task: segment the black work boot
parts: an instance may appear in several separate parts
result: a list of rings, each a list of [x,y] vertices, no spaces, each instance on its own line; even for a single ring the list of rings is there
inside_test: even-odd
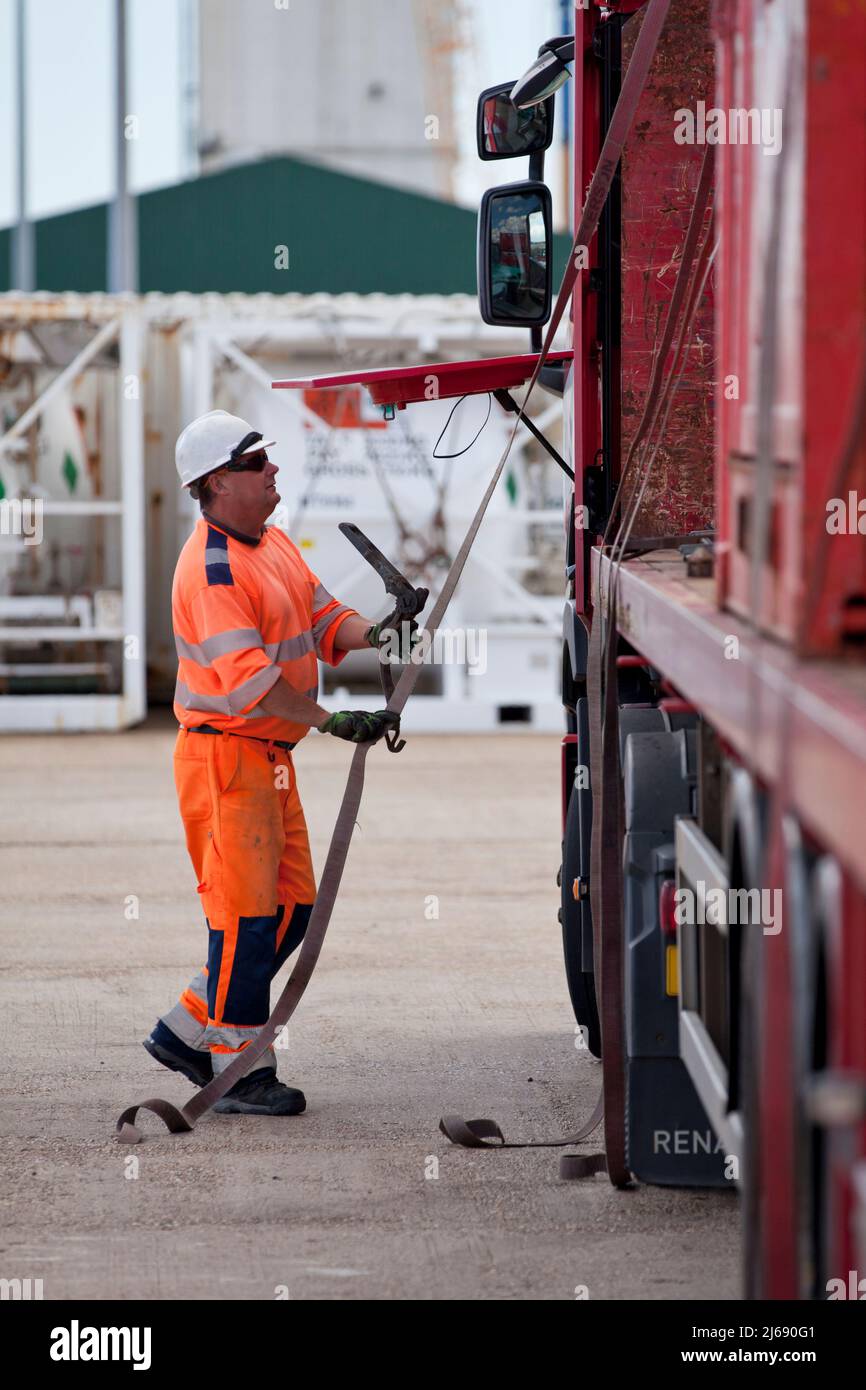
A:
[[[274,1068],[260,1068],[236,1083],[225,1096],[214,1104],[213,1109],[221,1113],[272,1115],[296,1115],[305,1111],[306,1101],[302,1091],[287,1086],[278,1080]]]
[[[156,1060],[169,1069],[181,1073],[196,1086],[203,1087],[212,1079],[212,1062],[210,1052],[196,1050],[188,1046],[160,1019],[155,1026],[149,1038],[143,1042],[144,1049]]]

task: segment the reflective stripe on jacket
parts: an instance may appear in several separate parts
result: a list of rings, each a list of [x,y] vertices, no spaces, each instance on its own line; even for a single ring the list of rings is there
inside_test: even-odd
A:
[[[335,667],[347,653],[334,647],[335,634],[343,621],[357,611],[336,601],[306,564],[296,545],[277,527],[267,527],[259,543],[237,539],[202,517],[184,546],[176,566],[172,594],[172,616],[179,665],[174,707],[178,722],[189,729],[203,723],[251,736],[297,742],[309,731],[307,727],[260,713],[258,703],[282,675],[297,692],[318,699],[318,658]]]

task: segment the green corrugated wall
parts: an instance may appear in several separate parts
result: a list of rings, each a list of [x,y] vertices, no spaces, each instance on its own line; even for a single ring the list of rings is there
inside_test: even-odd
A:
[[[138,197],[140,291],[238,292],[475,293],[476,212],[435,199],[285,157],[239,166]],[[55,291],[105,290],[107,211],[103,205],[40,220],[36,225],[37,288]],[[0,288],[9,289],[9,229],[0,232]],[[568,248],[566,237],[555,238],[555,283],[559,280]],[[280,270],[275,263],[282,247],[287,248],[288,267]]]

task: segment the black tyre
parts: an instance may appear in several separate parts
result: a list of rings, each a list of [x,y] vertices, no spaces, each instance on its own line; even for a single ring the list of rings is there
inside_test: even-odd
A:
[[[561,879],[561,903],[560,916],[567,983],[576,1020],[583,1030],[588,1049],[596,1058],[601,1058],[601,1035],[593,973],[583,970],[584,956],[582,934],[592,930],[589,903],[580,904],[574,897],[573,884],[580,874],[580,834],[578,793],[574,790],[569,800],[566,818]]]

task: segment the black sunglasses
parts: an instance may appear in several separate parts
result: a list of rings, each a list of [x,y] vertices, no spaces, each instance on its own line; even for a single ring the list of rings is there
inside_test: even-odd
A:
[[[269,457],[266,451],[261,451],[225,465],[219,471],[226,471],[241,472],[245,471],[262,472],[269,462]]]
[[[251,431],[232,449],[229,456],[231,461],[222,466],[221,471],[244,472],[242,471],[262,472],[269,462],[267,452],[262,450],[248,456],[244,456],[246,450],[263,438],[261,432]]]
[[[243,471],[262,472],[269,462],[268,454],[263,450],[245,457],[245,451],[263,438],[261,432],[251,431],[230,451],[230,462],[222,466],[228,471],[243,472]]]

